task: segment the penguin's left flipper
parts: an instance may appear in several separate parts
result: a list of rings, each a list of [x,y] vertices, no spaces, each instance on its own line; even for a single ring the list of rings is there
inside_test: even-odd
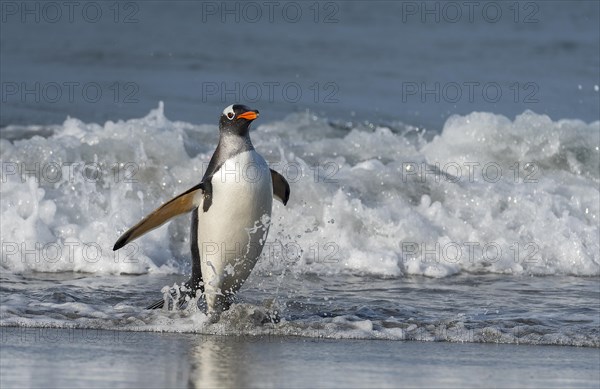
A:
[[[112,250],[115,251],[148,232],[160,226],[172,218],[181,214],[189,212],[202,204],[206,185],[202,182],[185,192],[179,195],[155,210],[126,232],[118,239]]]
[[[285,205],[286,205],[289,199],[290,193],[290,187],[286,179],[280,174],[274,170],[270,169],[272,179],[273,187],[273,193],[275,198],[280,201]]]

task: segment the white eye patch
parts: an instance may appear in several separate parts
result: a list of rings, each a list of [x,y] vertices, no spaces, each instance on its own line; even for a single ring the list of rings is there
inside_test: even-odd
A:
[[[235,117],[235,113],[233,109],[233,105],[230,105],[224,109],[223,114],[224,115],[230,120],[233,120]]]

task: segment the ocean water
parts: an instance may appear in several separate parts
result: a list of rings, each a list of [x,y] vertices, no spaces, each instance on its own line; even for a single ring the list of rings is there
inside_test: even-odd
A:
[[[34,22],[5,12],[1,38],[2,105],[0,147],[2,175],[0,226],[2,240],[0,325],[236,335],[290,335],[304,337],[600,346],[600,159],[598,2],[516,3],[519,15],[505,3],[494,3],[505,13],[496,23],[481,17],[450,22],[447,15],[431,20],[406,6],[422,3],[318,3],[318,23],[307,3],[296,3],[307,16],[292,24],[289,19],[233,20],[195,4],[140,3],[120,11],[135,12],[136,23],[115,23],[108,4],[99,23],[62,18],[58,23]],[[275,202],[269,237],[262,257],[230,310],[211,325],[201,310],[147,311],[143,307],[161,296],[161,289],[189,278],[189,217],[181,217],[115,253],[111,249],[118,236],[157,206],[199,182],[218,141],[217,119],[222,109],[234,99],[261,110],[251,135],[256,149],[290,182],[292,193],[287,207]],[[69,99],[66,85],[97,85],[105,97],[95,100],[85,93]],[[302,97],[266,92],[294,82]],[[258,85],[264,93],[256,100],[249,92]],[[469,97],[468,86],[487,88]],[[337,21],[325,24],[323,18],[331,14]],[[503,97],[487,94],[499,87]]]
[[[203,312],[144,311],[143,306],[160,295],[161,287],[186,280],[189,273],[189,217],[182,217],[116,253],[111,250],[117,236],[157,206],[196,183],[216,144],[217,125],[174,122],[164,116],[162,104],[144,118],[98,125],[70,119],[52,129],[51,136],[1,141],[2,159],[23,170],[5,176],[2,194],[2,325],[46,326],[235,334],[240,333],[362,338],[541,343],[598,346],[599,207],[598,194],[598,122],[588,124],[573,119],[554,122],[546,116],[526,112],[513,120],[487,112],[449,118],[441,134],[428,141],[412,127],[340,127],[307,112],[257,126],[253,134],[255,147],[291,181],[292,195],[288,206],[275,205],[271,229],[264,253],[233,308],[216,324],[207,324]],[[489,161],[495,169],[477,171],[473,161]],[[282,322],[263,324],[265,317],[277,310]],[[472,166],[472,174],[449,172],[455,167]],[[532,168],[511,168],[515,161],[530,161]],[[41,173],[35,176],[36,162]]]

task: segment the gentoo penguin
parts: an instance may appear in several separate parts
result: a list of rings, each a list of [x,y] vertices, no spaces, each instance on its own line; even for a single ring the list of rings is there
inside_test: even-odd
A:
[[[265,160],[253,147],[249,134],[250,124],[260,113],[243,105],[235,104],[225,108],[219,120],[220,139],[201,182],[158,208],[121,236],[115,244],[113,250],[117,250],[142,235],[160,226],[172,218],[183,213],[192,212],[191,239],[192,271],[191,279],[185,283],[179,305],[203,291],[209,316],[217,316],[229,307],[230,299],[240,288],[249,275],[262,251],[269,228],[273,196],[286,205],[290,195],[290,187],[283,176],[269,168]],[[163,307],[164,303],[162,299],[147,307],[151,309]]]

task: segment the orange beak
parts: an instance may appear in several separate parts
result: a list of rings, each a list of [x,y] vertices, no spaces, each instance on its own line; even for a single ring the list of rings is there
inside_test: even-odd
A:
[[[251,121],[256,119],[259,115],[258,116],[258,112],[252,111],[248,111],[238,115],[238,118],[241,118],[246,119]]]

